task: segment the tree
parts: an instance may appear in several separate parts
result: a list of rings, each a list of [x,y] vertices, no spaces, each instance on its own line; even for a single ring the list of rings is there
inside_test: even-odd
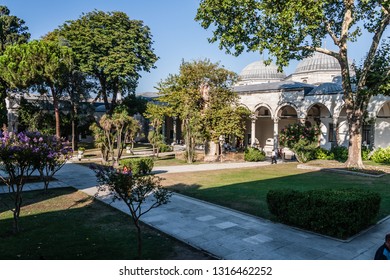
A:
[[[124,149],[126,146],[126,140],[128,140],[134,132],[139,130],[139,125],[138,121],[128,115],[126,110],[118,106],[115,111],[112,115],[104,114],[99,121],[99,124],[94,123],[91,128],[95,137],[95,144],[101,149],[102,157],[103,161],[108,161],[110,156],[114,164],[118,164],[121,157]],[[115,146],[116,148],[116,154],[115,151]]]
[[[9,195],[14,205],[9,208],[13,213],[13,230],[14,234],[20,233],[19,218],[23,201],[22,197],[24,185],[28,179],[36,169],[40,155],[40,151],[36,149],[32,143],[32,139],[24,133],[11,134],[4,130],[0,138],[2,144],[0,147],[0,155],[1,169],[5,171],[6,175],[0,175],[2,182],[7,186],[8,190],[6,191]]]
[[[153,154],[154,157],[156,149],[157,151],[157,156],[158,158],[158,153],[159,145],[164,142],[164,137],[161,133],[161,129],[165,118],[165,115],[169,115],[168,110],[169,112],[169,107],[165,106],[161,104],[156,104],[149,102],[151,103],[147,103],[146,110],[144,115],[148,119],[153,130],[148,132],[148,138],[149,142],[152,144]]]
[[[10,10],[5,6],[0,6],[0,55],[3,54],[7,46],[18,44],[26,43],[30,37],[30,33],[27,32],[28,28],[23,20],[17,17],[10,14]],[[5,101],[8,85],[4,79],[0,78],[0,124],[6,124],[7,122]]]
[[[221,135],[227,135],[231,134],[242,137],[244,129],[244,122],[240,122],[242,126],[237,125],[237,119],[240,119],[242,111],[238,106],[238,96],[231,89],[237,78],[236,74],[220,67],[218,63],[212,63],[208,60],[202,60],[191,62],[183,62],[180,67],[180,73],[177,75],[171,75],[164,81],[160,83],[158,88],[160,97],[157,99],[165,105],[160,107],[167,115],[180,118],[184,128],[187,160],[189,163],[194,161],[196,143],[206,144],[210,141],[216,143]]]
[[[149,71],[153,68],[157,58],[153,51],[152,44],[152,37],[149,28],[144,25],[142,21],[132,20],[123,12],[118,12],[106,13],[102,11],[94,11],[83,15],[77,20],[67,22],[58,29],[47,35],[48,38],[53,37],[66,42],[76,54],[78,62],[81,71],[86,73],[98,81],[100,87],[98,96],[103,98],[107,113],[112,114],[117,102],[118,95],[120,94],[124,96],[128,93],[134,93],[140,77],[140,71]],[[108,100],[111,95],[111,102]]]
[[[171,194],[167,189],[163,188],[160,183],[161,179],[158,177],[152,175],[148,176],[137,176],[130,174],[132,173],[121,172],[111,167],[92,166],[92,169],[95,171],[99,184],[98,192],[102,191],[106,195],[108,190],[109,195],[112,195],[113,200],[122,200],[127,206],[130,212],[132,220],[137,230],[138,258],[142,259],[142,234],[140,222],[140,218],[151,210],[169,202]]]
[[[0,58],[0,69],[2,78],[9,84],[11,88],[26,88],[35,87],[40,93],[50,93],[53,103],[56,125],[56,137],[61,138],[60,127],[60,120],[59,101],[64,91],[67,80],[68,73],[72,71],[73,64],[73,54],[70,48],[62,46],[55,42],[43,41],[33,41],[25,44],[12,46],[8,47],[4,53]]]
[[[349,151],[346,166],[364,168],[361,157],[361,131],[364,115],[370,96],[366,94],[367,78],[381,39],[390,21],[390,9],[388,0],[377,1],[373,0],[290,0],[277,2],[270,0],[222,0],[218,1],[210,0],[202,0],[195,19],[205,28],[215,27],[210,43],[219,41],[219,47],[237,55],[241,54],[246,47],[249,51],[257,51],[261,53],[267,50],[272,55],[276,56],[276,63],[281,67],[286,66],[291,59],[301,59],[310,55],[314,52],[320,52],[335,57],[340,64],[345,104],[349,126]],[[352,89],[351,77],[348,62],[348,44],[352,41],[357,41],[362,32],[362,27],[372,34],[372,42],[364,61],[360,77],[356,85],[356,91]],[[336,51],[329,50],[322,47],[322,42],[329,37],[334,44]]]

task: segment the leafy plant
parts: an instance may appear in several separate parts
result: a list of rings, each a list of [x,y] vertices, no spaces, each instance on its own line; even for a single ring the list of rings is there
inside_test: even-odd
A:
[[[136,176],[133,174],[126,172],[121,172],[111,167],[95,166],[90,167],[95,171],[99,184],[98,192],[111,193],[113,201],[120,200],[126,204],[130,212],[134,224],[137,229],[138,257],[142,259],[142,234],[140,224],[140,218],[151,210],[169,202],[171,194],[167,189],[163,188],[160,183],[161,179],[154,176]],[[152,198],[150,203],[145,203],[147,198]]]
[[[381,163],[390,164],[390,146],[386,148],[379,148],[375,150],[371,157],[371,161],[372,160],[377,163]]]
[[[266,157],[265,153],[256,148],[250,147],[244,151],[244,157],[245,161],[254,162],[260,161],[264,161]]]
[[[280,145],[290,148],[295,154],[299,162],[307,162],[315,157],[315,150],[318,146],[318,137],[320,133],[318,126],[308,127],[300,123],[296,123],[289,125],[285,128],[281,130],[280,137]]]

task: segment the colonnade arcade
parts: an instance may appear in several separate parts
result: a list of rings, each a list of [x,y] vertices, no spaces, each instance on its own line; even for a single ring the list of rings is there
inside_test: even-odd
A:
[[[321,131],[320,144],[330,148],[331,142],[336,141],[334,120],[329,110],[325,105],[318,103],[312,105],[304,112],[300,111],[297,107],[292,104],[283,104],[274,110],[266,104],[260,104],[255,108],[255,112],[253,113],[247,126],[247,145],[255,145],[263,149],[273,138],[274,147],[278,149],[279,132],[290,124],[300,122],[308,126],[319,125]]]

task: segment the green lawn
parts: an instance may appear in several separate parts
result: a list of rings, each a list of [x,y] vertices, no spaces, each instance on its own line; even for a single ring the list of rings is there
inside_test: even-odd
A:
[[[135,229],[129,216],[72,188],[62,189],[50,190],[49,194],[44,194],[40,191],[28,192],[23,194],[24,206],[21,211],[20,224],[22,232],[16,236],[9,233],[12,226],[12,213],[8,211],[3,202],[7,202],[7,196],[0,194],[0,259],[53,259],[68,260],[89,259],[93,260],[104,259],[137,259]],[[143,225],[144,254],[143,259],[203,259],[207,257],[182,243],[148,227]]]
[[[271,218],[266,201],[267,192],[272,189],[291,188],[298,190],[303,190],[329,188],[357,188],[368,189],[380,193],[382,198],[381,207],[378,220],[390,214],[390,174],[380,178],[372,178],[350,175],[346,175],[322,171],[315,172],[296,168],[297,163],[289,163],[266,166],[257,168],[251,168],[201,172],[197,172],[182,174],[161,174],[160,176],[166,179],[162,182],[167,186],[176,191],[185,195],[191,196],[251,214],[269,219]]]

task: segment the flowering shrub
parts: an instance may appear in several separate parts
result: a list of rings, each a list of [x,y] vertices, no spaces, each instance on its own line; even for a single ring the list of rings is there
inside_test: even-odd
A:
[[[281,130],[279,141],[281,146],[287,147],[291,149],[295,154],[299,162],[306,162],[314,157],[315,153],[315,149],[318,145],[318,137],[320,133],[318,126],[308,127],[300,123],[290,124],[285,128]]]
[[[14,234],[19,232],[19,220],[20,210],[22,203],[22,193],[26,178],[30,177],[33,172],[36,168],[39,156],[39,152],[30,142],[30,138],[24,133],[14,134],[12,135],[5,131],[1,134],[0,140],[1,142],[0,153],[1,169],[6,172],[7,176],[0,176],[3,183],[5,183],[8,188],[8,192],[14,204],[11,208],[13,215],[14,222],[13,225]]]
[[[162,187],[160,183],[161,179],[158,177],[152,175],[142,176],[134,175],[127,170],[121,171],[112,167],[92,165],[91,168],[96,174],[97,179],[99,183],[98,191],[112,196],[113,201],[118,200],[122,200],[128,207],[133,221],[138,233],[138,257],[141,258],[142,254],[142,241],[141,228],[139,223],[140,217],[147,213],[151,210],[169,202],[171,194],[168,190]],[[146,199],[150,200],[145,205]]]
[[[26,134],[31,140],[31,144],[38,153],[39,157],[35,163],[36,168],[39,172],[42,179],[44,183],[44,190],[47,191],[50,181],[57,171],[61,169],[68,159],[69,160],[72,156],[73,151],[70,147],[69,143],[62,140],[54,136],[42,135],[38,132],[31,132]]]
[[[51,176],[63,166],[64,162],[70,154],[71,150],[65,146],[58,139],[54,139],[47,136],[43,136],[38,132],[22,132],[18,134],[11,134],[4,130],[0,137],[0,153],[1,169],[6,172],[6,176],[0,176],[1,180],[5,183],[8,188],[8,193],[15,204],[10,208],[13,213],[14,223],[13,229],[15,233],[19,232],[19,217],[22,204],[22,192],[26,181],[32,174],[35,170],[39,170],[42,177],[47,178],[51,173]],[[45,181],[45,190],[48,185]],[[44,176],[41,174],[47,174]]]

